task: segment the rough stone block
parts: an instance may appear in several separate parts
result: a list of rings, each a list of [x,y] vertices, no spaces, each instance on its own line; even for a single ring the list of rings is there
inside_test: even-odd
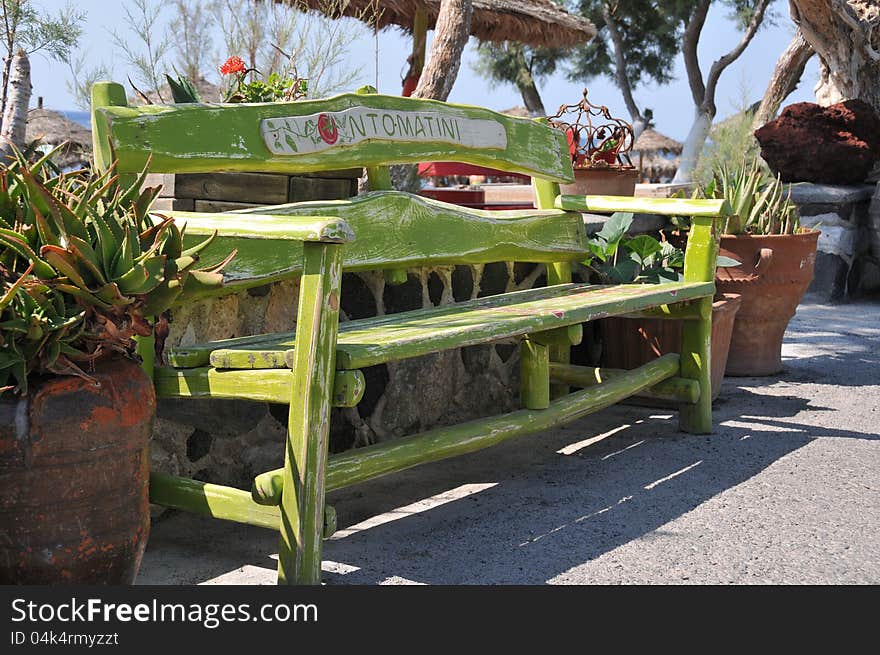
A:
[[[840,256],[823,252],[817,252],[814,273],[814,278],[808,290],[809,293],[815,293],[824,300],[836,302],[844,299],[847,292],[847,282],[850,270],[850,264]]]

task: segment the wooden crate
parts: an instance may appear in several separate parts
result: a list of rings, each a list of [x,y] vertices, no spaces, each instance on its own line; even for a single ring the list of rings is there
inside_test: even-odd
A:
[[[307,175],[290,175],[271,173],[219,173],[149,174],[144,185],[151,186],[161,185],[162,189],[152,208],[159,210],[173,210],[215,212],[302,201],[343,199],[356,195],[360,168]]]

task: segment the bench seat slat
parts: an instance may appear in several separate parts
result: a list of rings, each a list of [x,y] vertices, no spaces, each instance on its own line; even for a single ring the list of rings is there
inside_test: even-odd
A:
[[[579,284],[567,284],[487,297],[437,308],[432,308],[340,323],[337,352],[337,367],[341,369],[361,368],[453,348],[493,341],[639,310],[658,305],[684,301],[713,295],[713,282],[648,284],[606,286]],[[170,364],[180,367],[203,366],[209,363],[217,368],[244,369],[277,367],[288,357],[295,344],[295,332],[220,341],[173,350],[169,356]]]

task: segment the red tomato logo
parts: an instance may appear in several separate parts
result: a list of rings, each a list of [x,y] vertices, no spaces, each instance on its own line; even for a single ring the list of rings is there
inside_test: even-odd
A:
[[[339,134],[337,126],[333,118],[326,114],[320,114],[317,121],[317,128],[320,136],[325,143],[332,145],[337,142]]]

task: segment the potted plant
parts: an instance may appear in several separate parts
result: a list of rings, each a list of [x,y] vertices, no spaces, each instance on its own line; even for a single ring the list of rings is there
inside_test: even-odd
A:
[[[562,105],[556,115],[548,118],[549,123],[566,134],[573,165],[575,182],[560,186],[561,193],[573,195],[614,195],[633,196],[639,172],[628,157],[634,142],[634,133],[630,124],[611,115],[607,107],[594,105],[587,99],[588,92],[584,88],[582,100],[574,105]]]
[[[59,175],[50,162],[51,153],[32,165],[18,152],[12,164],[0,167],[0,419],[0,513],[3,529],[0,544],[0,583],[133,583],[149,531],[148,490],[149,442],[156,405],[151,378],[142,368],[134,337],[150,337],[156,329],[154,318],[194,289],[222,284],[218,269],[195,271],[200,252],[211,240],[184,251],[181,230],[170,219],[147,214],[159,188],[141,188],[144,175],[124,186],[112,169],[99,176],[80,172]]]
[[[781,347],[785,331],[813,277],[819,231],[801,228],[796,207],[784,192],[781,180],[762,169],[757,158],[734,169],[723,167],[717,171],[712,181],[697,193],[705,197],[727,199],[734,211],[721,226],[720,254],[742,262],[742,266],[716,270],[716,287],[719,292],[741,294],[742,303],[734,322],[727,373],[736,376],[759,376],[775,374],[782,369]]]
[[[609,284],[634,282],[653,283],[678,280],[684,261],[683,250],[668,241],[661,241],[649,235],[625,236],[632,222],[632,214],[619,213],[612,216],[597,235],[587,241],[592,256],[584,262],[593,275]],[[634,369],[661,355],[680,351],[682,320],[676,320],[621,316],[607,318],[597,322],[601,341],[600,364],[608,368]],[[739,307],[740,299],[737,294],[718,293],[713,301],[711,344],[711,376],[712,398],[717,398],[720,393],[726,366],[734,317]],[[739,262],[728,257],[719,256],[716,263],[718,267],[736,267]]]

